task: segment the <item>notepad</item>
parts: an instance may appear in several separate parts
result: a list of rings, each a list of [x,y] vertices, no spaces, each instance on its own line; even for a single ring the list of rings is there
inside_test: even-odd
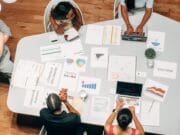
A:
[[[134,82],[135,80],[136,64],[136,56],[111,56],[109,57],[108,72],[108,80],[111,81],[115,81],[120,80],[118,81]]]
[[[143,125],[158,126],[159,126],[160,112],[160,103],[158,102],[157,101],[153,103],[153,106],[152,103],[154,101],[148,100],[142,100],[141,109],[142,107],[141,111],[141,115],[140,119],[141,118],[140,120],[142,124]],[[150,106],[151,108],[149,111]],[[151,106],[152,104],[152,108]]]
[[[120,45],[120,38],[121,32],[121,28],[120,26],[110,25],[106,26],[98,25],[88,25],[87,27],[86,38],[85,42],[88,44],[99,45]]]

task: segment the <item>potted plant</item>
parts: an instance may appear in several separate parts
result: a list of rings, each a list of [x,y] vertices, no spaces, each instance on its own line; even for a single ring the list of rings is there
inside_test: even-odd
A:
[[[153,48],[149,48],[145,50],[145,56],[147,59],[147,65],[149,68],[153,68],[154,64],[154,60],[153,60],[156,56],[156,52]]]

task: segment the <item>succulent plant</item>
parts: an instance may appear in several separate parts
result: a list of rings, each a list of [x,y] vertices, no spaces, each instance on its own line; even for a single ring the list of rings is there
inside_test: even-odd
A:
[[[156,57],[156,53],[154,49],[153,48],[149,48],[145,50],[145,54],[146,58],[150,59],[154,59]]]

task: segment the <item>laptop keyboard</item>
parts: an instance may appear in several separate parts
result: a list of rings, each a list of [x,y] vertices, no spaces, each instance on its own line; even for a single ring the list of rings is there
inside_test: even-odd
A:
[[[122,37],[122,40],[135,41],[137,41],[146,42],[147,38],[145,35],[145,34],[144,32],[142,36],[140,36],[135,32],[132,33],[128,35],[125,31],[124,34],[120,37]]]

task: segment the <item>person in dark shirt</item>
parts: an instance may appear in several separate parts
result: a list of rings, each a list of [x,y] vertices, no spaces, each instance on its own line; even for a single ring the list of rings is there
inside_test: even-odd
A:
[[[47,108],[45,108],[41,109],[40,114],[40,118],[45,127],[47,131],[47,135],[81,135],[83,134],[83,130],[79,127],[81,121],[79,112],[72,106],[71,106],[67,100],[67,91],[66,89],[62,89],[60,92],[59,97],[58,95],[53,93],[48,96],[47,101]],[[61,107],[62,107],[62,101],[67,108],[69,112],[63,111]],[[79,130],[80,129],[82,130]]]

